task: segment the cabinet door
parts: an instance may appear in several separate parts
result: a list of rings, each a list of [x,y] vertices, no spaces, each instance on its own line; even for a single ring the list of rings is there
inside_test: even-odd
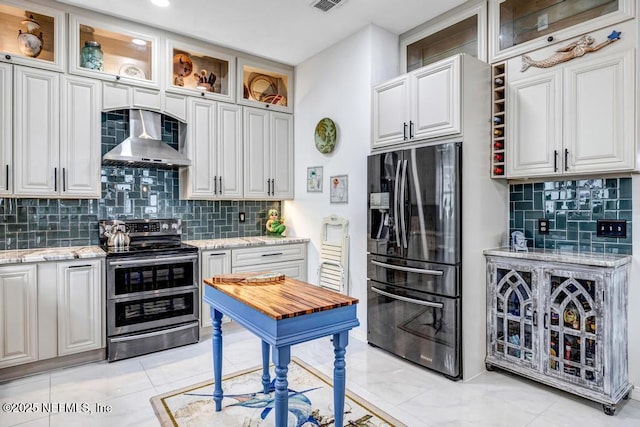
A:
[[[587,271],[575,270],[568,271],[556,269],[545,270],[544,287],[541,293],[545,302],[544,315],[545,329],[542,349],[545,361],[544,371],[547,375],[594,389],[602,390],[603,382],[602,372],[605,325],[603,325],[602,305],[603,297],[603,275]]]
[[[244,143],[244,199],[263,199],[270,198],[271,188],[271,178],[269,169],[271,162],[270,158],[271,154],[269,144],[270,133],[269,124],[269,112],[256,108],[244,107],[243,122],[244,131],[243,135]]]
[[[0,267],[0,331],[2,331],[2,339],[0,339],[0,368],[36,361],[38,356],[37,340],[38,336],[37,323],[37,294],[36,265],[17,265]]]
[[[217,144],[218,183],[219,197],[224,198],[241,198],[243,189],[242,182],[242,164],[243,160],[242,145],[242,108],[236,105],[224,103],[218,103],[218,121]]]
[[[573,173],[596,172],[611,172],[617,170],[632,170],[636,164],[634,132],[634,97],[635,93],[634,50],[629,51],[607,56],[596,56],[594,60],[582,62],[567,66],[564,71],[565,78],[564,111],[564,139],[567,161],[566,170]]]
[[[270,143],[271,169],[270,178],[272,179],[271,188],[271,196],[279,200],[286,199],[293,199],[294,195],[294,172],[293,116],[289,114],[272,112],[270,115]]]
[[[227,274],[231,272],[231,251],[227,250],[223,251],[202,251],[201,256],[201,294],[203,297],[205,286],[203,280],[212,277],[216,275]],[[200,323],[201,327],[208,327],[212,326],[211,313],[211,307],[203,301],[201,305],[201,310]]]
[[[12,136],[12,121],[13,113],[12,104],[13,94],[12,90],[13,86],[12,81],[12,65],[0,63],[0,169],[0,195],[6,195],[12,193],[12,150],[13,145]]]
[[[61,139],[60,143],[61,195],[68,197],[83,197],[100,198],[101,194],[100,166],[101,162],[101,87],[98,81],[82,78],[67,76],[62,76],[61,101]]]
[[[517,81],[508,86],[508,109],[509,125],[507,129],[508,177],[522,177],[559,174],[562,168],[562,140],[562,123],[560,117],[562,107],[561,76],[560,72],[555,72]]]
[[[29,197],[48,196],[57,195],[60,189],[59,182],[60,171],[59,164],[59,127],[60,119],[59,101],[59,77],[58,73],[16,66],[14,78],[15,89],[14,94],[14,146],[15,166],[14,164],[15,195]]]
[[[517,266],[491,262],[487,265],[489,276],[488,311],[487,315],[488,329],[488,344],[487,353],[490,358],[531,370],[537,370],[539,365],[539,343],[537,291],[535,277],[535,273],[531,267],[522,265]]]
[[[411,74],[410,104],[411,108],[409,130],[409,138],[414,139],[422,139],[460,133],[461,129],[460,111],[462,102],[460,92],[461,76],[460,55],[435,63]]]
[[[188,123],[186,149],[187,155],[191,161],[191,166],[181,169],[180,176],[181,198],[204,199],[212,199],[216,197],[218,183],[217,179],[216,160],[216,102],[205,99],[193,98],[189,100]]]
[[[95,260],[86,262],[61,262],[57,264],[58,338],[58,355],[61,356],[89,350],[102,348],[105,334],[104,317],[105,293],[101,261]]]
[[[409,93],[409,77],[405,75],[389,81],[377,86],[373,89],[373,148],[408,140],[409,134],[409,104],[410,100]]]

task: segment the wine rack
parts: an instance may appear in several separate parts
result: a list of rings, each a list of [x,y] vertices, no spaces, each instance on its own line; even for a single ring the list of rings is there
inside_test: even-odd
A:
[[[500,63],[493,66],[492,71],[492,123],[491,130],[492,134],[491,143],[491,178],[506,178],[506,173],[505,169],[506,159],[505,145],[506,119],[505,111],[506,85],[505,63]]]

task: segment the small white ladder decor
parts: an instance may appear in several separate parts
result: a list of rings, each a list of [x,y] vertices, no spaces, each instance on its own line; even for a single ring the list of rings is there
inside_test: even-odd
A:
[[[322,219],[322,233],[319,264],[318,271],[318,278],[319,286],[328,289],[348,294],[348,255],[349,251],[348,220],[336,215],[331,215]]]

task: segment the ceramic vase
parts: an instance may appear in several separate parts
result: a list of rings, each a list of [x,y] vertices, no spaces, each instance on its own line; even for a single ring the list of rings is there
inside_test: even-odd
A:
[[[37,30],[40,29],[40,25],[33,19],[33,15],[30,15],[30,17],[21,23],[26,26],[28,32],[23,32],[20,29],[17,39],[19,50],[26,56],[35,58],[41,53],[43,44],[43,35],[41,31],[38,35]]]

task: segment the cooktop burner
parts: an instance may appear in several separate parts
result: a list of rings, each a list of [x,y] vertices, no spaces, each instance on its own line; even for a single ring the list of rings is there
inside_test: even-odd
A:
[[[100,243],[102,248],[107,252],[107,256],[140,256],[154,254],[168,254],[190,252],[198,252],[197,248],[181,242],[182,224],[180,219],[135,219],[131,220],[99,220]]]

